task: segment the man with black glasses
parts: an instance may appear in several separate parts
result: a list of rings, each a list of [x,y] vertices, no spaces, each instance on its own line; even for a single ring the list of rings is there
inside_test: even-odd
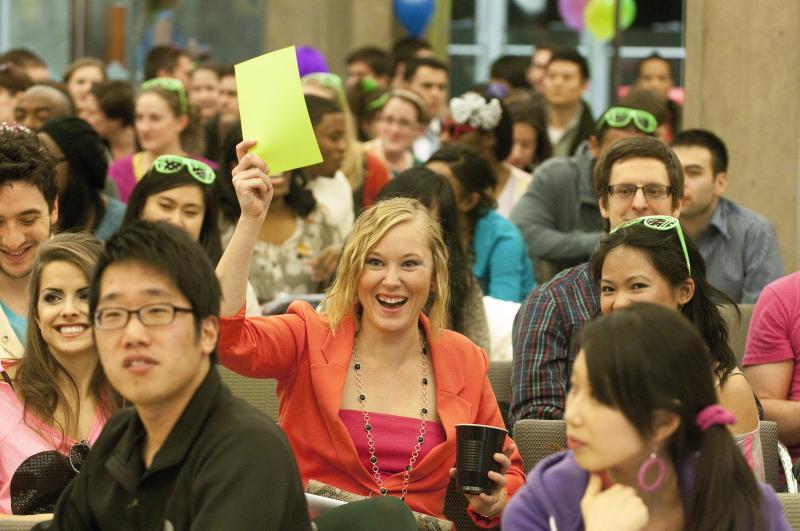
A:
[[[599,285],[592,279],[587,262],[558,273],[551,281],[536,287],[522,305],[514,321],[511,421],[528,418],[561,419],[569,386],[572,363],[577,355],[579,334],[584,324],[599,312]],[[668,147],[656,139],[642,135],[618,140],[600,156],[594,167],[595,192],[601,217],[612,228],[632,219],[649,215],[667,215],[679,217],[683,194],[684,177],[680,161]]]
[[[538,280],[546,280],[551,276],[542,272],[550,269],[553,273],[586,261],[605,230],[605,223],[599,208],[592,178],[593,163],[617,140],[637,136],[653,136],[657,126],[656,119],[648,112],[622,107],[612,107],[606,111],[598,122],[595,135],[580,145],[575,155],[571,157],[555,157],[544,162],[535,171],[529,188],[513,209],[510,219],[517,225],[523,234],[530,256],[536,267]]]
[[[311,529],[297,466],[286,440],[277,425],[232,395],[222,383],[214,366],[219,325],[220,288],[207,254],[182,231],[162,223],[136,223],[111,237],[98,263],[91,287],[89,306],[93,317],[95,338],[102,366],[110,382],[134,407],[119,411],[110,419],[77,476],[61,496],[52,523],[41,525],[43,529],[275,529]]]

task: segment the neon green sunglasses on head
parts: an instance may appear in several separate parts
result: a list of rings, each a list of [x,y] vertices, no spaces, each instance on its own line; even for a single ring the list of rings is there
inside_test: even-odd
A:
[[[160,88],[178,94],[182,114],[188,114],[188,103],[185,88],[180,80],[174,78],[164,77],[157,77],[143,82],[140,87],[142,91],[154,88]]]
[[[162,155],[155,159],[152,166],[158,173],[169,174],[176,173],[185,167],[189,174],[202,184],[209,185],[213,184],[216,178],[216,174],[213,169],[203,162],[190,158],[177,155]]]
[[[626,127],[632,123],[640,131],[647,134],[652,134],[656,131],[658,124],[656,118],[650,113],[646,111],[624,107],[610,107],[603,115],[597,123],[597,131],[606,124],[614,128],[622,128]]]

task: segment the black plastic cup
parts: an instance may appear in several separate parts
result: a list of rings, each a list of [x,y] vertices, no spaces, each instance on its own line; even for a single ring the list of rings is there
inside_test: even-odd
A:
[[[507,430],[493,426],[473,424],[456,424],[457,459],[456,464],[458,485],[462,493],[471,494],[490,493],[496,488],[496,484],[488,476],[489,471],[499,472],[502,465],[493,459],[494,453],[501,453],[507,432]]]

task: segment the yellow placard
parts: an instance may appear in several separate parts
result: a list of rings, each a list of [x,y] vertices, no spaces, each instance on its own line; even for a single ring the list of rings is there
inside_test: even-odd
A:
[[[308,113],[302,89],[294,45],[236,64],[235,71],[243,139],[258,140],[253,151],[267,162],[271,175],[321,162],[322,158]]]

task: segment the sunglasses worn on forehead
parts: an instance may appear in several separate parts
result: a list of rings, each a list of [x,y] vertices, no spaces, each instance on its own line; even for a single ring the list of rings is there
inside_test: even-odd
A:
[[[641,224],[650,229],[664,231],[675,230],[678,236],[687,266],[687,271],[691,277],[691,265],[683,233],[678,219],[671,216],[657,215],[645,216],[633,219],[625,222],[610,230],[611,235],[620,230],[634,225]]]
[[[153,163],[153,168],[160,173],[169,174],[175,173],[184,168],[198,181],[206,185],[211,185],[215,181],[216,175],[213,169],[203,162],[193,159],[177,155],[160,155]]]
[[[154,88],[160,88],[177,94],[179,98],[181,111],[183,115],[188,113],[188,101],[183,83],[178,79],[166,77],[160,77],[148,80],[142,83],[140,87],[142,91]]]
[[[471,132],[480,131],[480,129],[467,124],[458,123],[452,120],[442,120],[442,131],[447,133],[451,141],[455,141],[463,135]]]
[[[623,107],[612,107],[606,111],[598,122],[597,131],[606,124],[614,128],[622,128],[626,127],[632,123],[639,131],[648,134],[652,134],[656,131],[658,124],[654,116],[650,113],[642,110]]]

